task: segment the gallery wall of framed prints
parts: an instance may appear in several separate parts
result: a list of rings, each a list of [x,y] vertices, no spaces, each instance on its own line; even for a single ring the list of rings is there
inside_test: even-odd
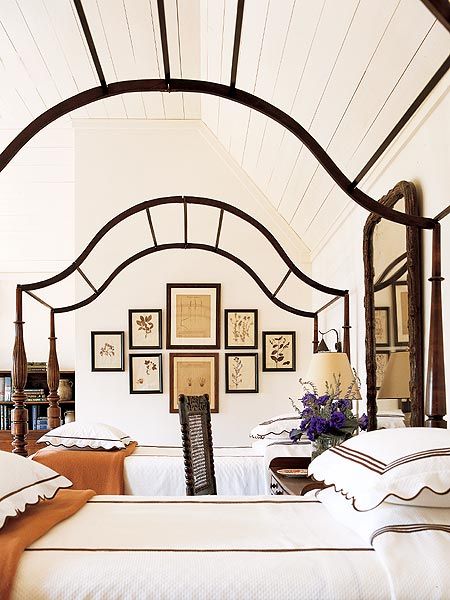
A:
[[[259,313],[257,308],[229,308],[221,309],[221,283],[167,283],[166,288],[166,304],[165,311],[161,308],[128,308],[128,363],[129,394],[163,394],[164,362],[168,361],[169,397],[169,413],[178,413],[178,395],[199,395],[208,394],[212,413],[219,412],[220,385],[219,372],[224,364],[224,376],[223,388],[226,394],[258,394],[260,389],[259,322]],[[262,347],[261,354],[262,372],[281,372],[296,371],[296,331],[268,330],[261,332]],[[91,331],[91,371],[119,372],[125,370],[125,331]],[[222,346],[221,334],[223,330],[223,353],[218,352]]]

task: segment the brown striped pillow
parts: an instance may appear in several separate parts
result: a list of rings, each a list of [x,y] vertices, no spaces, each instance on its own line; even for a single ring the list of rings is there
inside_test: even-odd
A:
[[[273,417],[262,422],[253,428],[249,434],[250,438],[257,439],[280,439],[289,440],[289,434],[291,430],[299,427],[300,418],[298,413],[286,413],[288,414],[283,414]]]
[[[406,503],[417,506],[450,507],[450,431],[443,429],[421,428],[405,428],[380,430],[360,434],[318,456],[310,465],[308,473],[316,479],[332,486],[352,501],[354,508],[361,511],[371,510],[384,501],[395,503]]]
[[[51,430],[41,437],[38,442],[53,446],[60,447],[82,449],[103,449],[107,450],[118,449],[123,449],[132,442],[130,436],[117,428],[107,424],[78,421],[74,421]]]
[[[30,506],[35,504],[44,499],[54,498],[59,489],[71,487],[72,482],[46,466],[31,460],[8,452],[0,451],[0,530],[8,518],[15,517],[22,513]]]

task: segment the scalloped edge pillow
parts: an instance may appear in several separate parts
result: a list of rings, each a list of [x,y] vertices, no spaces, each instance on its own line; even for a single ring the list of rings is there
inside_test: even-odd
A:
[[[51,469],[41,464],[10,452],[0,451],[0,530],[8,518],[16,517],[26,511],[27,507],[36,504],[42,500],[53,498],[60,488],[67,488],[73,485],[70,480]]]
[[[110,425],[99,423],[93,423],[78,421],[74,421],[51,430],[42,436],[37,442],[57,447],[101,449],[107,450],[114,449],[123,449],[131,443],[131,438],[121,430]]]
[[[351,500],[355,509],[361,511],[371,510],[385,501],[393,503],[407,503],[415,506],[450,507],[450,430],[435,428],[418,427],[412,428],[379,430],[360,434],[318,456],[309,466],[308,473],[317,480],[333,486],[347,498]]]
[[[259,424],[252,429],[249,435],[250,438],[261,440],[262,439],[290,439],[289,434],[291,430],[299,427],[300,417],[298,413],[286,413],[284,414],[278,415],[270,419]]]

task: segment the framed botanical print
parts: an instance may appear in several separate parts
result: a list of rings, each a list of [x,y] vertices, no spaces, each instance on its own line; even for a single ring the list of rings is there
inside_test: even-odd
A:
[[[129,309],[128,313],[129,323],[129,349],[162,349],[162,309]]]
[[[258,393],[258,353],[231,353],[225,355],[226,393]]]
[[[377,347],[386,347],[390,346],[390,307],[375,307],[375,328],[374,326],[375,334],[375,341]]]
[[[162,354],[129,354],[129,370],[130,394],[139,394],[162,393]]]
[[[193,349],[220,349],[220,298],[221,284],[167,284],[167,348],[174,349],[188,348]]]
[[[267,331],[262,333],[263,355],[263,362],[262,371],[275,371],[279,372],[296,370],[296,331]]]
[[[375,356],[376,360],[376,385],[377,391],[381,387],[384,377],[385,370],[389,360],[390,355],[390,351],[377,351]]]
[[[409,342],[408,311],[408,284],[404,281],[399,282],[395,282],[392,286],[394,317],[394,342],[395,346],[407,346]]]
[[[236,349],[243,348],[256,349],[258,346],[258,313],[257,309],[227,309],[224,311],[225,321],[225,349]]]
[[[124,371],[124,331],[91,331],[91,371]]]
[[[209,398],[211,412],[215,413],[219,412],[219,397],[218,392],[219,388],[218,353],[170,353],[169,357],[170,367],[170,412],[174,413],[178,412],[178,398],[180,394],[189,395],[199,395],[208,394]]]

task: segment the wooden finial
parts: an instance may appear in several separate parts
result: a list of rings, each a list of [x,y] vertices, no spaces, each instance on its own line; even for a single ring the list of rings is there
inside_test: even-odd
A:
[[[12,385],[13,389],[12,400],[14,404],[11,416],[11,428],[13,452],[22,456],[27,456],[27,449],[26,438],[28,431],[28,413],[25,403],[27,398],[24,390],[27,379],[27,359],[26,355],[23,335],[22,304],[22,290],[17,286],[16,293],[16,310],[15,333],[15,342],[13,352]]]
[[[47,381],[49,390],[49,394],[47,398],[49,405],[47,410],[48,424],[48,428],[51,429],[61,426],[61,412],[59,403],[60,399],[57,391],[58,389],[60,378],[60,374],[56,348],[56,341],[55,330],[54,313],[52,309],[50,313],[50,325],[49,348],[49,356],[47,366]]]

